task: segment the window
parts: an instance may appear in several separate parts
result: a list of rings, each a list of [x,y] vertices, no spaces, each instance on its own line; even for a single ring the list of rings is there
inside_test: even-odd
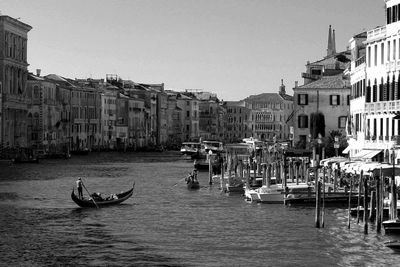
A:
[[[390,61],[390,41],[388,41],[387,44],[387,61]]]
[[[308,105],[308,94],[299,94],[298,97],[298,105]]]
[[[377,55],[378,57],[377,45],[375,45],[374,48],[374,66],[377,66]]]
[[[396,40],[393,40],[393,60],[397,59],[396,58]]]
[[[321,75],[321,70],[319,69],[311,69],[311,74],[314,75]]]
[[[350,105],[350,99],[351,99],[350,95],[347,95],[347,105]]]
[[[371,48],[369,45],[368,50],[367,58],[368,62],[366,63],[368,63],[368,67],[371,67]]]
[[[387,9],[387,24],[390,24],[392,20],[391,15],[391,7],[390,7],[388,8]]]
[[[189,118],[190,116],[190,111],[187,111],[186,113],[186,117]]]
[[[330,105],[337,106],[335,105],[340,105],[340,95],[330,95]]]
[[[308,116],[306,115],[299,115],[298,118],[298,127],[301,128],[308,128]]]
[[[381,63],[383,66],[384,62],[384,44],[382,41],[381,46]]]
[[[346,127],[346,123],[347,117],[345,116],[340,116],[338,119],[338,128],[342,129]]]

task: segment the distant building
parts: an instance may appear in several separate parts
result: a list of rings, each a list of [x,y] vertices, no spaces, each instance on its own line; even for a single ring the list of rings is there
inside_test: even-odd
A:
[[[275,136],[275,141],[285,141],[289,140],[290,128],[293,124],[290,116],[293,110],[293,97],[286,94],[285,86],[282,79],[278,93],[265,93],[257,95],[253,95],[248,97],[244,100],[246,107],[251,110],[251,116],[249,119],[251,127],[251,136],[263,141],[273,141]]]
[[[1,111],[1,122],[0,145],[8,147],[27,147],[27,130],[28,106],[26,94],[26,84],[28,76],[27,47],[28,33],[32,28],[31,26],[11,17],[3,15],[0,19],[0,81],[3,85]]]
[[[251,109],[246,107],[246,103],[242,99],[242,101],[223,101],[223,107],[226,111],[225,116],[225,122],[224,141],[229,143],[240,142],[244,139],[252,136],[251,121]]]
[[[183,92],[179,92],[177,96],[177,105],[182,111],[183,141],[198,141],[200,136],[199,133],[199,100],[192,94]]]

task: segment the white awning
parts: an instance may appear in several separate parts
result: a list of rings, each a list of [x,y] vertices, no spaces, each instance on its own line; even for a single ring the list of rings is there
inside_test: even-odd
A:
[[[381,150],[367,150],[370,151],[361,158],[366,159],[371,159],[377,155],[381,152],[383,151]]]
[[[363,149],[355,155],[350,158],[355,159],[371,159],[377,155],[381,152],[383,151],[379,149]]]

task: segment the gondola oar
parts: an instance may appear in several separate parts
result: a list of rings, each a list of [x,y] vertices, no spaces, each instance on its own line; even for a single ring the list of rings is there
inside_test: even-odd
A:
[[[99,207],[93,197],[91,197],[91,195],[84,184],[82,180],[82,185],[85,189],[86,191],[89,195],[89,198],[90,196],[92,200],[96,207],[96,208],[100,208]]]
[[[185,177],[181,179],[176,183],[171,187],[174,187],[179,184],[182,180],[186,179],[188,177]]]

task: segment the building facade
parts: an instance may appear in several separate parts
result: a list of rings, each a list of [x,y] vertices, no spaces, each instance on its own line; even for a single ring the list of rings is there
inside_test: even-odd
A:
[[[400,75],[400,0],[389,0],[385,1],[386,7],[386,25],[369,30],[364,43],[366,52],[365,62],[357,68],[352,69],[352,82],[353,86],[351,103],[352,107],[352,121],[351,128],[355,134],[354,134],[349,147],[350,157],[354,159],[360,158],[367,161],[375,161],[398,162],[398,148],[400,132],[400,124],[397,116],[400,112],[400,89],[399,85]],[[365,67],[365,80],[360,82],[356,73],[363,72]],[[352,65],[356,66],[362,59],[355,57],[353,60]]]
[[[33,28],[17,19],[12,18],[8,16],[0,16],[0,81],[3,86],[1,104],[2,108],[1,112],[2,116],[1,123],[1,133],[0,142],[3,147],[27,147],[27,129],[28,107],[28,100],[26,94],[26,84],[28,76],[27,48],[28,32]]]

